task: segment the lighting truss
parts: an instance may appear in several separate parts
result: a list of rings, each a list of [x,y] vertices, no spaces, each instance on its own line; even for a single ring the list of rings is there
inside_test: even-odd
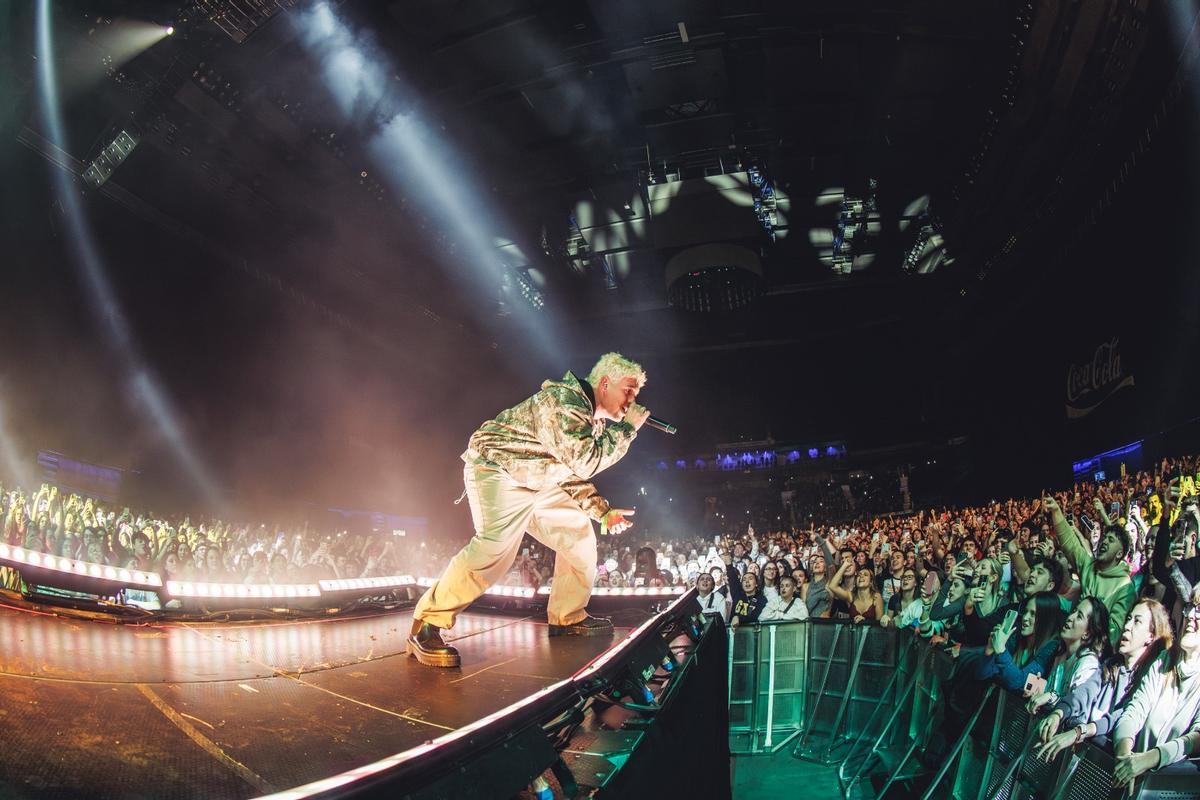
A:
[[[949,265],[955,260],[947,250],[945,241],[940,231],[940,227],[936,219],[927,214],[922,214],[918,219],[920,226],[915,241],[906,253],[902,266],[905,274],[930,274],[943,264]]]
[[[512,273],[524,300],[533,308],[540,311],[544,308],[545,302],[544,296],[534,283],[529,275],[528,270],[521,270],[513,269]]]
[[[749,179],[753,203],[754,212],[760,224],[768,235],[773,243],[776,239],[775,229],[778,224],[776,193],[772,182],[767,177],[762,169],[755,165],[751,165],[747,172]]]
[[[870,252],[867,246],[868,236],[880,230],[881,224],[876,201],[877,181],[872,178],[869,182],[868,194],[866,198],[858,198],[847,195],[843,196],[834,233],[831,265],[835,274],[848,275],[852,272],[855,257],[865,255]]]
[[[592,262],[592,248],[586,238],[575,214],[571,213],[568,217],[568,236],[565,247],[567,255],[574,270],[581,275]],[[604,287],[608,290],[614,290],[618,288],[617,278],[610,262],[603,253],[599,253],[596,258],[601,270]]]
[[[130,155],[137,145],[139,138],[125,130],[121,130],[119,134],[104,148],[100,154],[83,172],[81,176],[86,183],[97,188],[106,182],[120,164]]]
[[[233,41],[240,44],[255,31],[281,11],[294,7],[298,4],[298,0],[192,0],[179,17],[182,22],[205,19],[213,23]]]

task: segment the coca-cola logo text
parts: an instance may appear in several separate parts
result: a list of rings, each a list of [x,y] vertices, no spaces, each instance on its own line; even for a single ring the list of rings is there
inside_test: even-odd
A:
[[[1122,379],[1121,357],[1118,349],[1119,337],[1113,337],[1110,341],[1103,343],[1097,347],[1090,362],[1070,365],[1067,377],[1067,402],[1073,403],[1090,393],[1099,391]]]

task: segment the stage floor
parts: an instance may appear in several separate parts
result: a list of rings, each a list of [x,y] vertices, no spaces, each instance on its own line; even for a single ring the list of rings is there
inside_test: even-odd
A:
[[[134,626],[81,621],[0,606],[0,728],[6,732],[0,750],[0,796],[6,800],[42,800],[54,798],[244,798],[303,784],[407,749],[490,714],[572,674],[630,632],[618,626],[616,638],[548,638],[545,620],[465,613],[447,637],[462,652],[462,669],[433,669],[419,665],[403,652],[411,614],[399,613],[298,622]]]

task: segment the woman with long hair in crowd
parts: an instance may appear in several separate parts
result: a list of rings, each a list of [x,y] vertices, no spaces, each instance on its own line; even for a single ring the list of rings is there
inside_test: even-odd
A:
[[[176,550],[170,548],[160,560],[159,571],[164,582],[170,580],[180,580],[185,578],[181,568]]]
[[[927,638],[935,636],[944,637],[955,636],[960,623],[959,614],[942,613],[945,609],[960,607],[968,589],[962,576],[954,575],[943,583],[935,599],[924,608],[920,627],[920,634]]]
[[[1166,768],[1200,753],[1200,586],[1191,593],[1184,608],[1178,637],[1170,649],[1156,660],[1134,691],[1114,731],[1116,766],[1114,772],[1114,784],[1122,787],[1149,770]],[[1195,765],[1185,764],[1178,768],[1195,774]]]
[[[908,627],[921,620],[924,604],[919,590],[916,569],[907,565],[902,571],[899,589],[889,600],[887,610],[880,620],[881,626],[886,627],[893,625],[898,628]]]
[[[1050,592],[1041,592],[1026,600],[1018,621],[1010,625],[1007,619],[1001,621],[992,632],[982,658],[976,665],[975,677],[982,681],[994,680],[1005,689],[1015,692],[1022,692],[1030,675],[1047,675],[1059,644],[1057,637],[1065,618],[1056,595]]]
[[[1067,617],[1058,634],[1059,646],[1052,659],[1045,689],[1030,699],[1026,709],[1033,715],[1058,702],[1062,695],[1074,690],[1100,670],[1101,664],[1109,656],[1108,633],[1109,616],[1106,606],[1097,597],[1084,597]]]
[[[883,615],[882,596],[875,585],[872,572],[869,567],[861,566],[856,567],[855,580],[852,591],[842,587],[841,578],[848,568],[849,561],[843,561],[829,586],[830,593],[848,605],[850,617],[855,624],[872,623],[879,621]]]
[[[781,559],[777,559],[773,562],[777,569],[777,575],[776,584],[778,589],[778,582],[784,577],[792,574],[793,566],[787,561]],[[797,582],[797,591],[799,588],[799,584]],[[798,590],[796,595],[799,596]]]
[[[780,572],[776,563],[772,561],[767,561],[763,566],[761,570],[761,579],[762,591],[769,601],[779,597],[778,587],[779,585]]]
[[[1105,660],[1100,670],[1071,690],[1064,692],[1038,727],[1038,736],[1041,743],[1034,754],[1048,762],[1062,751],[1090,738],[1105,742],[1120,718],[1126,703],[1144,674],[1173,643],[1173,634],[1166,609],[1157,600],[1146,598],[1135,605],[1125,624],[1114,655]]]

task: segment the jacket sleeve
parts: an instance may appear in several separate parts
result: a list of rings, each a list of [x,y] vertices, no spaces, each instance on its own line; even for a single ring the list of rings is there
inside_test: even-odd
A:
[[[1131,580],[1129,581],[1113,595],[1109,609],[1109,642],[1115,646],[1120,639],[1127,619],[1137,600],[1136,590]]]
[[[1140,685],[1135,689],[1115,727],[1113,738],[1115,743],[1126,738],[1135,739],[1142,729],[1151,711],[1163,688],[1164,671],[1167,654],[1163,654],[1142,679]]]
[[[767,604],[765,595],[759,594],[752,598],[748,598],[749,610],[749,614],[743,617],[743,621],[750,623],[757,622],[760,618]]]
[[[596,435],[590,409],[577,396],[565,389],[549,388],[539,392],[534,401],[537,439],[557,459],[571,469],[576,476],[586,480],[615,463],[624,456],[637,433],[633,426],[623,422],[608,425],[601,434]]]
[[[1187,737],[1200,736],[1200,716],[1196,716],[1192,721],[1187,730],[1179,736],[1157,744],[1156,748],[1159,752],[1159,768],[1181,761],[1188,757],[1192,746]]]
[[[817,535],[816,537],[826,563],[826,572],[827,580],[836,570],[837,566],[834,560],[834,554],[827,540],[824,536]]]
[[[1111,709],[1097,719],[1092,721],[1096,728],[1095,738],[1104,737],[1108,737],[1119,723],[1124,711],[1125,706],[1118,706]]]
[[[1023,691],[1027,677],[1035,673],[1043,673],[1047,671],[1045,665],[1057,644],[1057,640],[1051,639],[1025,666],[1018,666],[1007,649],[1003,652],[982,660],[979,669],[979,679],[995,678],[1002,687],[1011,691]]]
[[[1165,563],[1169,555],[1171,539],[1170,528],[1165,519],[1159,524],[1152,527],[1151,531],[1155,537],[1151,567],[1151,573],[1153,577],[1166,587],[1172,587],[1172,581]],[[1172,598],[1168,596],[1163,598],[1169,608]]]
[[[727,585],[733,602],[747,599],[741,584],[741,575],[734,564],[726,564]]]
[[[1082,681],[1063,693],[1058,701],[1052,707],[1051,711],[1059,711],[1062,715],[1063,727],[1071,727],[1089,721],[1091,710],[1098,701],[1102,684],[1102,670],[1097,668],[1085,677]]]
[[[775,621],[784,619],[782,612],[782,607],[778,605],[774,599],[769,599],[766,605],[760,615],[760,621]]]
[[[593,483],[574,475],[564,481],[560,482],[559,486],[571,496],[591,519],[598,521],[603,520],[610,508],[608,501],[601,496]]]
[[[948,621],[962,614],[965,606],[965,599],[961,599],[947,606],[945,602],[951,581],[947,579],[942,585],[930,611],[929,618],[934,621]]]
[[[1185,599],[1190,598],[1193,588],[1191,583],[1183,573],[1178,563],[1173,563],[1169,569],[1169,575],[1171,579],[1171,583],[1180,597]]]
[[[1091,563],[1092,557],[1089,549],[1083,542],[1079,533],[1064,517],[1060,523],[1051,525],[1061,549],[1065,552],[1078,573],[1082,574],[1086,565]]]

